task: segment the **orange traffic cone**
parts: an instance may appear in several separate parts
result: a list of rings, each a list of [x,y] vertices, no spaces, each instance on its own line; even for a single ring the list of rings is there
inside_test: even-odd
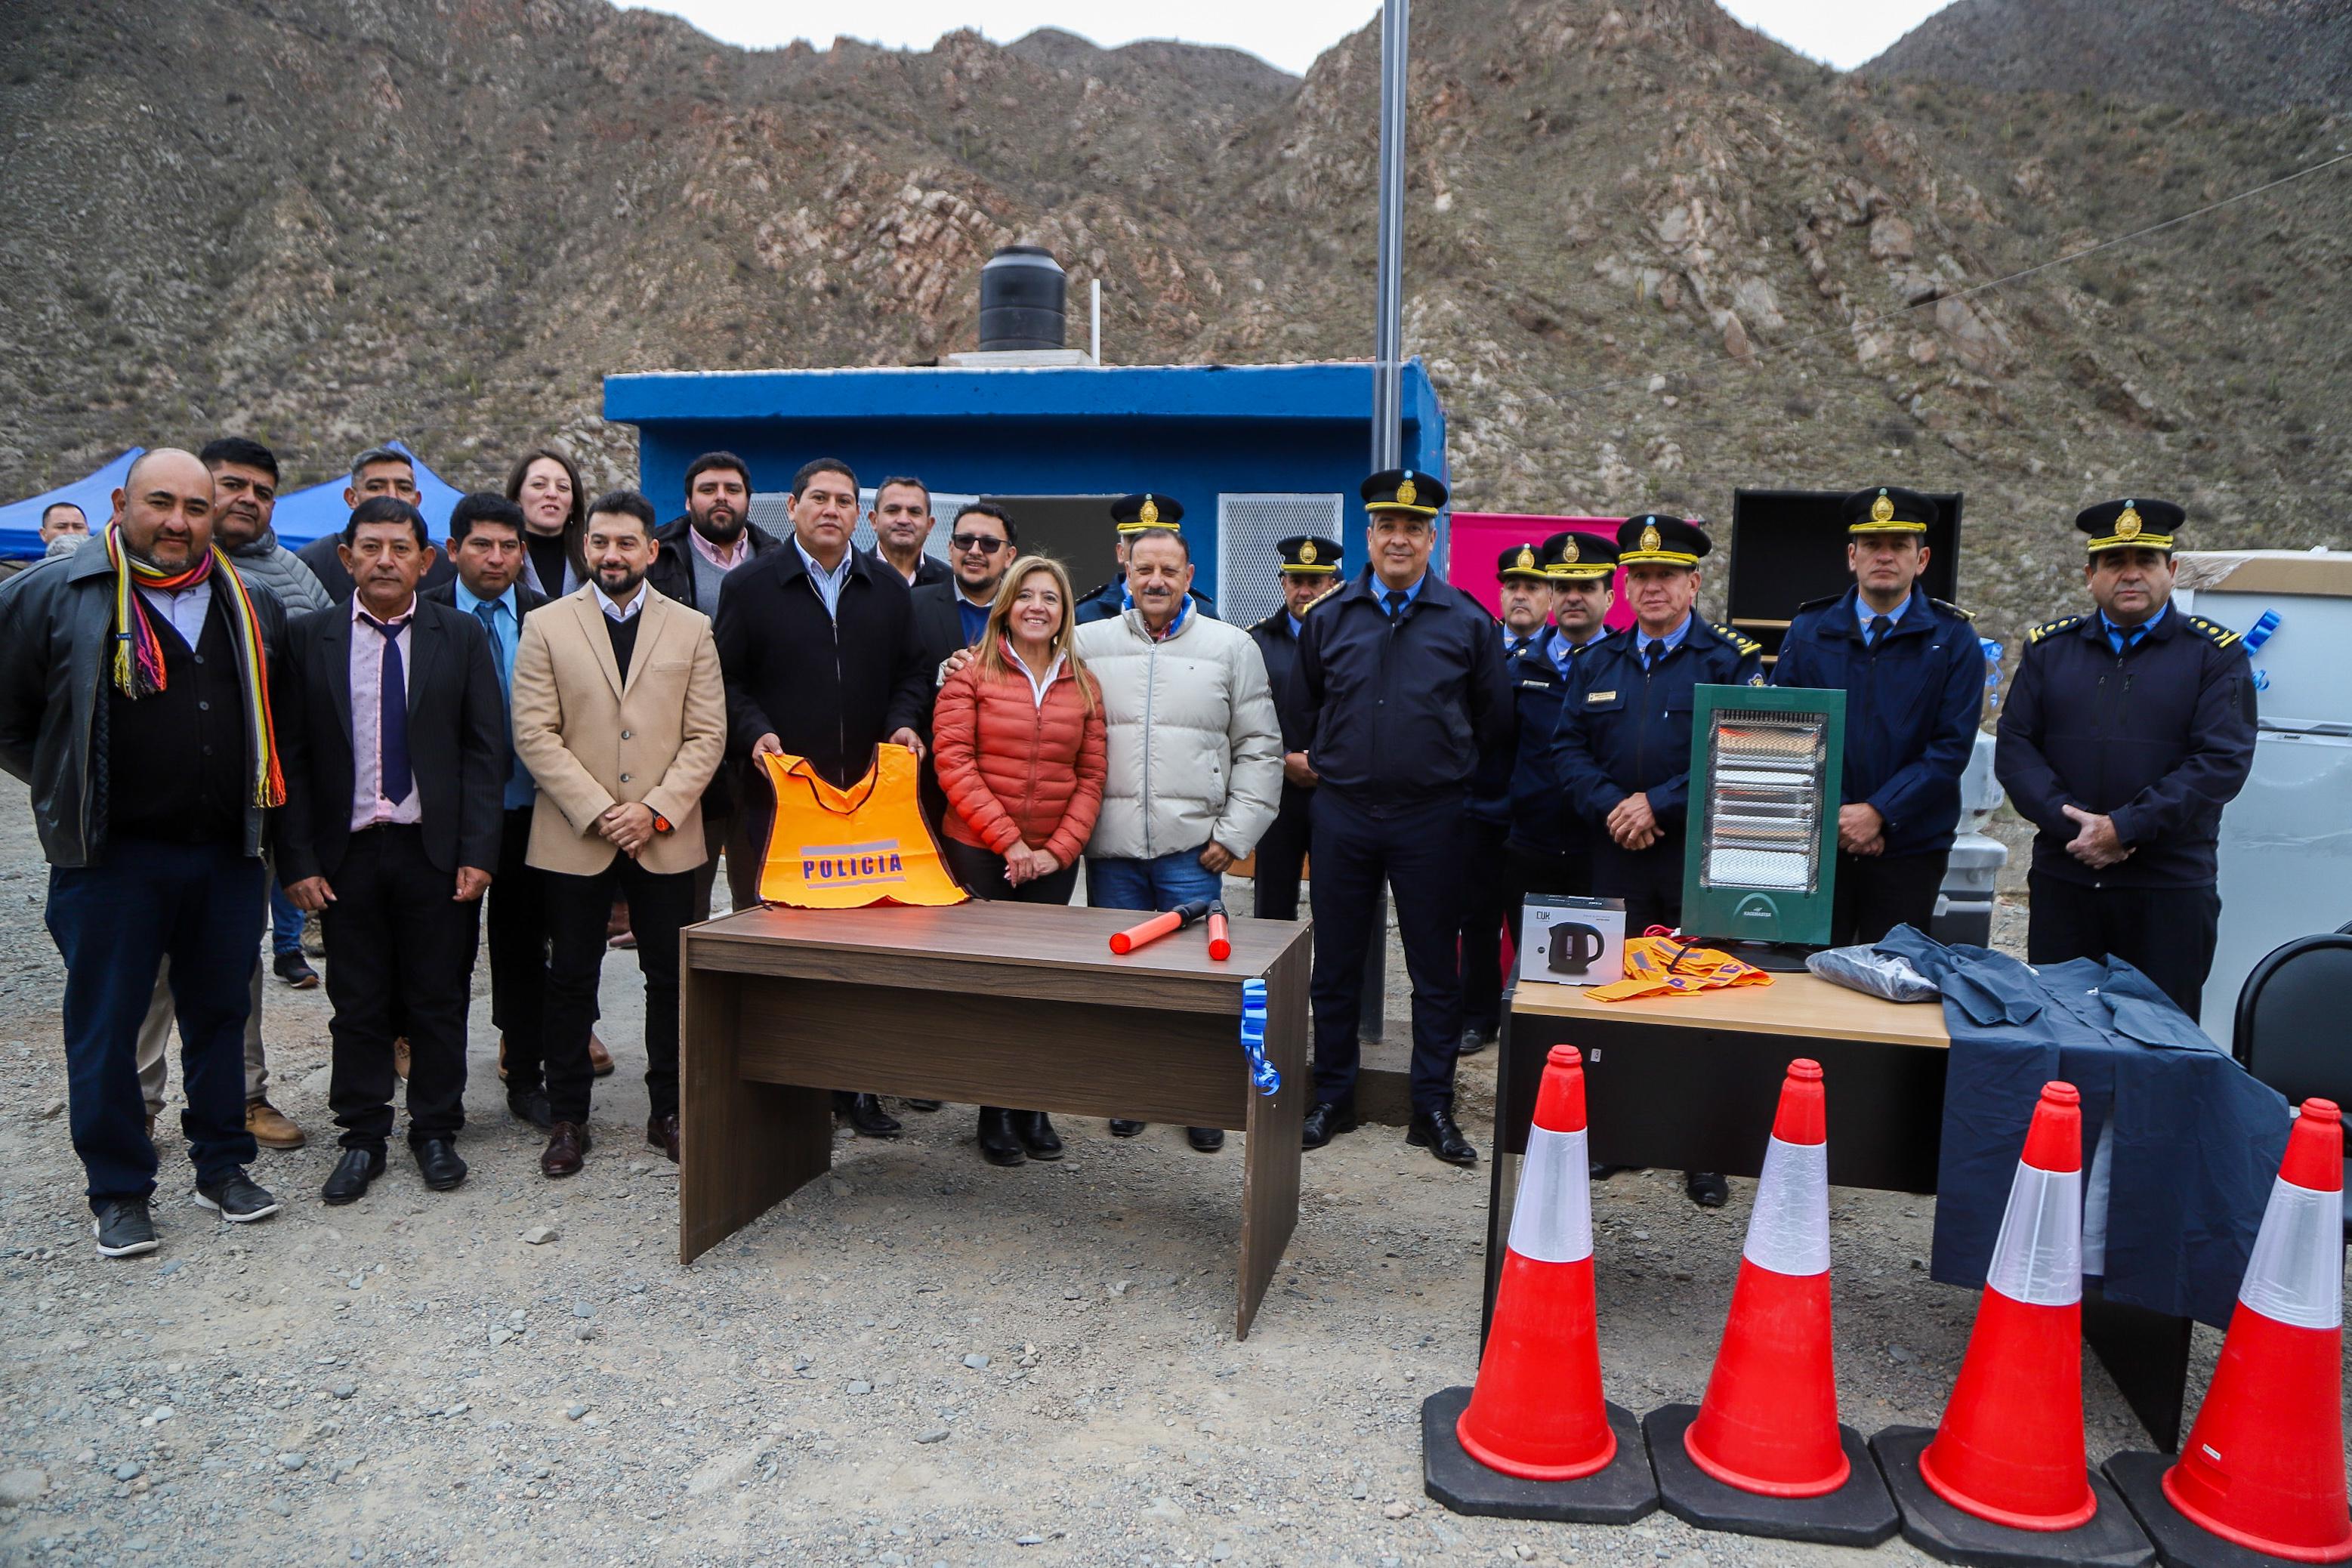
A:
[[[1462,1448],[1488,1468],[1526,1479],[1557,1481],[1583,1478],[1607,1468],[1618,1450],[1601,1395],[1592,1259],[1585,1088],[1580,1052],[1562,1045],[1549,1052],[1533,1119],[1490,1331],[1471,1400],[1455,1427]]]
[[[2163,1476],[2162,1493],[2189,1521],[2229,1542],[2295,1563],[2335,1563],[2352,1557],[2352,1507],[2347,1507],[2342,1399],[2343,1134],[2339,1108],[2328,1100],[2305,1100],[2267,1206],[2214,1375],[2179,1463]]]
[[[1832,1350],[1825,1095],[1820,1064],[1801,1058],[1790,1064],[1757,1193],[1724,1338],[1696,1418],[1682,1436],[1686,1453],[1704,1473],[1741,1490],[1770,1497],[1811,1499],[1843,1485],[1853,1468],[1841,1446]]]
[[[1921,1477],[1937,1495],[1961,1511],[2012,1530],[2070,1531],[2089,1521],[2098,1510],[2086,1468],[2081,1388],[2081,1115],[2078,1091],[2069,1083],[2046,1083],[2028,1132],[1966,1356],[1936,1437],[1917,1460]]]

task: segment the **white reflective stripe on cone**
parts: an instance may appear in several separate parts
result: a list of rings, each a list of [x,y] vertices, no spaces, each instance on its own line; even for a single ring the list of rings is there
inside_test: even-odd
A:
[[[1830,1262],[1825,1143],[1790,1143],[1773,1136],[1769,1142],[1743,1252],[1747,1261],[1784,1275],[1808,1277],[1828,1272]]]
[[[1531,1127],[1508,1237],[1509,1250],[1533,1261],[1570,1264],[1592,1256],[1590,1193],[1590,1167],[1586,1131],[1563,1132]]]
[[[2341,1327],[2343,1193],[2306,1189],[2282,1179],[2275,1181],[2238,1298],[2244,1306],[2274,1321],[2289,1326],[2324,1331]]]
[[[2020,1163],[2000,1226],[1986,1285],[2021,1304],[2063,1307],[2079,1302],[2082,1289],[2082,1185],[2080,1171],[2055,1173]]]

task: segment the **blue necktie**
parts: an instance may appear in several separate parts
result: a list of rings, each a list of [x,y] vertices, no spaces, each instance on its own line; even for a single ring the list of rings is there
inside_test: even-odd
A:
[[[505,652],[498,635],[496,603],[482,603],[476,605],[474,613],[488,637],[493,653],[494,662],[499,669],[502,690],[510,683],[510,674],[507,668]]]
[[[407,719],[404,666],[397,637],[403,628],[401,625],[387,626],[366,617],[366,623],[385,638],[380,685],[379,734],[381,759],[380,794],[395,805],[406,800],[414,789],[407,742]]]
[[[1400,616],[1403,608],[1409,601],[1409,596],[1405,591],[1390,589],[1383,595],[1389,615],[1392,621]]]
[[[2114,652],[2119,657],[2128,647],[2135,646],[2145,634],[2147,626],[2144,624],[2126,629],[2114,626],[2111,623],[2107,627],[2106,634]]]
[[[1876,647],[1891,629],[1893,622],[1888,616],[1874,616],[1869,624],[1866,645],[1873,649]]]
[[[1643,657],[1645,671],[1654,670],[1667,651],[1664,640],[1653,638],[1644,643]]]

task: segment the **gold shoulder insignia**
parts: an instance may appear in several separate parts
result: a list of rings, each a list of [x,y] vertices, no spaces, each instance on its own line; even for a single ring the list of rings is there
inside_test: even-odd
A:
[[[1725,639],[1733,644],[1741,655],[1759,654],[1763,650],[1760,643],[1748,638],[1731,627],[1717,623],[1709,623],[1713,629]]]
[[[1937,607],[1964,621],[1973,622],[1973,613],[1948,602],[1931,598],[1930,602]]]
[[[2191,615],[2187,617],[2189,625],[2212,640],[2218,647],[2226,647],[2240,640],[2241,634],[2200,616]]]
[[[1334,583],[1313,599],[1298,613],[1302,620],[1307,613],[1339,593],[1348,585],[1346,582],[1341,581]]]
[[[2037,643],[2051,636],[2080,626],[2088,617],[2079,616],[2044,623],[2032,628],[2028,635],[2029,645]]]

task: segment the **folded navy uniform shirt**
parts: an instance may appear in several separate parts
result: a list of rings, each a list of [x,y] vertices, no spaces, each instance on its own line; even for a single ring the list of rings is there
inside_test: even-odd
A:
[[[1941,987],[1951,1045],[1943,1115],[1931,1278],[1971,1289],[1982,1287],[2033,1107],[2044,1082],[2063,1079],[2081,1090],[2084,1132],[2086,1277],[2103,1277],[2105,1299],[2226,1327],[2285,1147],[2290,1118],[2285,1099],[2248,1074],[2136,968],[2119,960],[2078,960],[2034,968],[1988,949],[1938,943],[1905,925],[1876,945],[1904,957]]]

